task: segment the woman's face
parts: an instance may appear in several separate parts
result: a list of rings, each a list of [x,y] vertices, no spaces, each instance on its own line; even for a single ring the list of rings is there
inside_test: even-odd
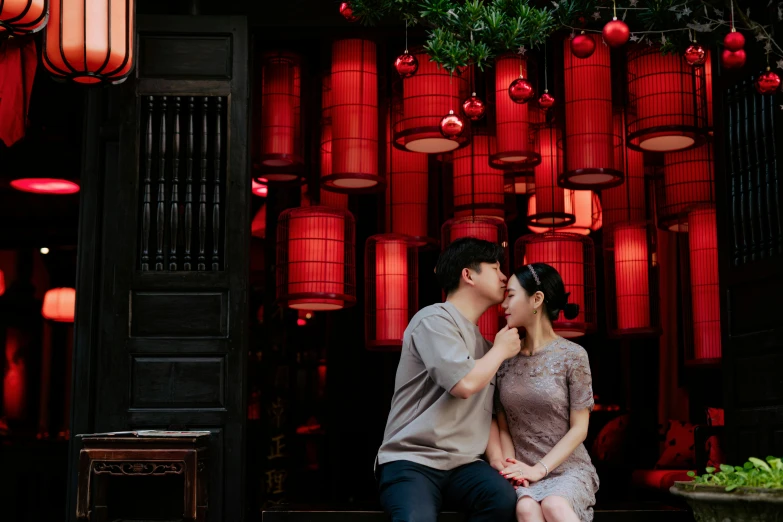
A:
[[[526,327],[531,324],[535,316],[533,312],[535,308],[535,296],[530,296],[520,284],[515,275],[512,275],[507,284],[507,293],[505,299],[501,305],[504,310],[508,326],[517,328]]]

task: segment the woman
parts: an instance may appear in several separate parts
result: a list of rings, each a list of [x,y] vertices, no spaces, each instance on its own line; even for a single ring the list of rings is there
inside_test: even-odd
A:
[[[497,426],[493,428],[486,454],[490,464],[517,487],[517,520],[521,522],[590,522],[593,518],[593,507],[599,480],[583,443],[588,431],[589,414],[593,404],[591,376],[587,354],[582,347],[558,336],[551,325],[562,311],[568,319],[576,317],[579,306],[567,303],[568,297],[559,273],[551,266],[542,262],[521,267],[510,279],[507,286],[507,296],[503,304],[508,326],[527,330],[520,354],[506,361],[499,369],[496,381]]]

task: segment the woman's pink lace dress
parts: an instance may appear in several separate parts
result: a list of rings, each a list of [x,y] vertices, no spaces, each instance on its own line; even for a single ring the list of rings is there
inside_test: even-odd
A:
[[[559,337],[531,356],[520,354],[504,363],[499,369],[496,382],[496,408],[505,412],[517,460],[532,465],[545,456],[562,438],[570,428],[570,411],[593,407],[592,379],[587,353],[581,346]],[[567,498],[581,521],[590,522],[593,518],[593,507],[599,484],[598,476],[584,445],[580,444],[568,458],[545,478],[527,488],[517,488],[517,497],[529,496],[539,502],[551,494]]]

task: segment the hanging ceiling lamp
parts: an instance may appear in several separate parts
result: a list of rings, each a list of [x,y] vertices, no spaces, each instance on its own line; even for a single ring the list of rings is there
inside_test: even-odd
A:
[[[567,38],[564,42],[564,81],[565,95],[564,100],[565,122],[565,169],[559,173],[560,186],[580,190],[600,190],[621,184],[624,177],[621,164],[616,160],[623,147],[622,136],[615,133],[613,121],[612,84],[609,47],[598,44],[594,53],[587,58],[578,58],[570,50]],[[585,35],[595,39],[594,35]]]
[[[519,54],[507,54],[498,57],[495,64],[494,95],[496,138],[490,150],[490,163],[494,168],[518,170],[536,165],[541,161],[541,157],[535,146],[534,132],[536,107],[530,103],[516,103],[509,97],[509,85],[521,77],[528,78],[528,60]]]
[[[401,349],[404,332],[410,320],[418,310],[418,279],[416,246],[411,237],[398,234],[381,234],[368,237],[365,250],[365,324],[366,346],[370,349]]]
[[[85,84],[110,83],[119,84],[129,76],[134,66],[135,2],[131,0],[50,0],[50,19],[44,32],[42,60],[47,70],[56,78],[61,78]]]
[[[637,45],[628,51],[627,65],[629,102],[627,120],[627,131],[628,147],[655,152],[676,152],[699,146],[703,143],[708,131],[707,100],[704,74],[699,74],[676,53],[662,54],[658,47]]]
[[[465,131],[452,138],[445,137],[441,131],[441,120],[452,111],[458,111],[462,103],[469,95],[467,73],[450,73],[431,60],[429,55],[421,51],[412,52],[419,64],[418,71],[412,77],[397,81],[394,86],[393,98],[395,108],[401,108],[393,113],[394,146],[413,152],[436,154],[449,152],[467,144],[470,140],[470,133]]]
[[[712,153],[712,146],[709,144],[681,152],[664,154],[664,170],[662,180],[659,180],[656,195],[656,201],[658,224],[660,228],[678,232],[688,232],[687,213],[689,209],[702,204],[711,204],[715,202],[714,183],[714,163]]]
[[[515,259],[518,266],[535,263],[547,263],[558,271],[565,286],[565,291],[570,293],[569,302],[579,305],[579,313],[575,319],[566,319],[562,314],[553,324],[554,330],[560,335],[567,338],[578,337],[597,330],[596,280],[594,247],[592,240],[588,237],[576,234],[556,232],[548,232],[541,234],[529,234],[518,239],[515,245]]]
[[[566,200],[572,192],[560,187],[557,182],[559,173],[564,166],[564,157],[560,139],[561,135],[561,130],[556,119],[551,114],[548,121],[539,124],[537,135],[541,157],[541,163],[534,168],[534,177],[536,189],[536,200],[534,212],[528,211],[528,225],[550,228],[555,227],[564,227],[574,224],[576,217],[571,206],[571,212],[566,212]]]
[[[691,317],[686,319],[691,319],[693,358],[697,360],[714,359],[721,359],[720,299],[718,269],[718,257],[716,211],[714,205],[704,205],[692,209],[688,216],[688,238],[690,271]]]
[[[531,224],[531,216],[537,216],[537,194],[532,194],[528,200],[528,228],[535,233],[541,233],[549,231],[565,232],[586,235],[601,228],[603,223],[601,202],[597,193],[590,191],[577,191],[566,189],[562,192],[564,198],[563,209],[566,214],[573,215],[575,219],[573,223],[564,227],[538,227]]]
[[[288,182],[304,180],[304,162],[303,115],[301,99],[302,59],[298,54],[284,51],[275,51],[262,54],[260,69],[260,122],[258,129],[257,157],[254,162],[254,174],[257,179],[262,178],[269,182]]]
[[[453,240],[465,237],[472,237],[492,242],[502,246],[505,252],[505,256],[501,266],[501,271],[507,275],[508,257],[507,259],[508,234],[505,222],[499,219],[476,216],[450,219],[442,225],[442,246],[444,250]],[[478,325],[482,335],[492,343],[496,334],[502,326],[500,323],[503,316],[499,306],[492,306],[479,318]]]
[[[59,322],[73,322],[75,314],[75,289],[71,288],[54,288],[47,291],[44,296],[42,308],[42,314],[44,318]]]
[[[0,37],[6,33],[17,36],[34,33],[40,30],[47,24],[49,5],[49,0],[3,0],[0,4]]]
[[[346,210],[322,206],[290,208],[280,214],[277,231],[277,297],[279,302],[293,309],[318,310],[337,310],[356,303],[355,265],[355,224],[353,216]]]
[[[321,182],[327,190],[348,193],[384,190],[385,182],[379,170],[378,78],[377,71],[376,45],[373,41],[358,39],[336,40],[332,46],[331,74],[324,80],[324,88],[332,91],[325,95],[331,106],[323,107],[331,125],[331,170],[326,176],[322,171]]]
[[[504,219],[505,196],[504,187],[504,171],[490,167],[489,159],[490,142],[496,138],[476,129],[473,135],[472,141],[468,146],[453,152],[453,183],[454,217],[480,216]]]
[[[623,147],[626,151],[617,159],[625,162],[625,180],[622,185],[601,191],[601,201],[603,212],[603,223],[606,228],[617,223],[623,223],[647,220],[646,192],[646,184],[644,160],[644,153],[632,149]],[[625,125],[623,111],[619,110],[615,112],[615,129],[621,132]]]

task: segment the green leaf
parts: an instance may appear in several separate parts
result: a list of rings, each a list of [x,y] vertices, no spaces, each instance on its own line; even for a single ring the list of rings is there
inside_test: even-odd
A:
[[[712,467],[706,467],[705,471],[710,474],[715,472],[716,468]]]
[[[748,460],[757,468],[763,469],[767,471],[771,471],[771,469],[769,465],[765,462],[759,459],[754,457],[750,457]]]
[[[688,471],[687,473],[687,477],[688,476],[692,478],[696,476],[695,472],[691,471]]]
[[[727,486],[725,489],[725,491],[729,492],[732,491],[738,487],[740,486],[736,484],[734,484]]]
[[[734,471],[734,469],[732,466],[724,464],[720,464],[720,470],[726,473],[729,473]]]

